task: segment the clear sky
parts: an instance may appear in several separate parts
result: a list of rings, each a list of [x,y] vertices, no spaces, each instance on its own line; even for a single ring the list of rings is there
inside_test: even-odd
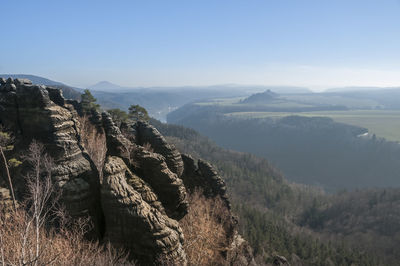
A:
[[[82,0],[78,1],[0,0],[0,73],[14,73],[35,74],[76,86],[84,87],[105,80],[126,86],[157,86],[225,84],[298,85],[316,88],[358,85],[381,86],[400,86],[400,0],[281,0],[188,0],[96,1]]]

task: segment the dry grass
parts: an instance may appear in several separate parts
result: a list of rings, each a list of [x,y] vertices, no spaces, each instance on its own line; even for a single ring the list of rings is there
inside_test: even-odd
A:
[[[43,228],[40,229],[39,240],[41,247],[41,251],[38,257],[35,255],[36,239],[35,231],[27,226],[31,218],[26,211],[20,209],[15,213],[8,215],[0,214],[0,263],[3,265],[111,265],[122,264],[129,265],[124,253],[111,247],[109,244],[101,245],[97,242],[92,242],[85,240],[84,235],[86,230],[85,221],[80,220],[67,229],[63,226],[57,230],[47,230]]]
[[[82,117],[79,117],[80,129],[80,133],[82,144],[89,154],[99,172],[101,174],[104,163],[107,150],[105,131],[101,128],[98,128],[90,122],[90,118],[86,115]]]
[[[185,238],[185,243],[184,247],[187,254],[189,265],[223,265],[225,260],[222,253],[226,248],[228,243],[227,233],[224,227],[225,222],[229,219],[229,213],[221,199],[217,198],[211,199],[207,199],[202,192],[197,190],[189,196],[189,212],[180,222]]]
[[[58,207],[58,194],[52,182],[51,171],[53,165],[52,160],[45,152],[44,146],[33,140],[23,158],[31,166],[31,170],[25,175],[26,189],[25,197],[17,209],[11,211],[5,208],[0,209],[0,265],[113,265],[127,263],[126,256],[121,256],[122,252],[115,250],[109,245],[101,245],[97,242],[91,242],[85,239],[86,234],[90,229],[89,218],[73,219]]]

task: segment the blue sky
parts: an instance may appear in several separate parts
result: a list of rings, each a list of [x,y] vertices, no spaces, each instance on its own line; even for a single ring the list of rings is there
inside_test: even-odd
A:
[[[202,85],[235,83],[239,84],[290,85],[310,86],[317,89],[328,87],[360,85],[365,86],[400,86],[400,0],[261,0],[225,1],[221,0],[99,1],[43,1],[1,0],[0,33],[0,73],[20,73],[35,74],[76,86],[84,87],[105,79],[126,86],[151,86]]]

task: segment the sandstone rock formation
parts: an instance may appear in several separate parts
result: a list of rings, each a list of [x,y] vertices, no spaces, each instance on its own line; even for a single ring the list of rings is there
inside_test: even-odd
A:
[[[146,122],[139,121],[135,124],[136,128],[136,137],[138,145],[143,145],[147,143],[151,146],[155,153],[159,153],[164,157],[169,169],[173,172],[179,177],[182,175],[184,167],[182,159],[180,153],[176,149],[176,148],[168,144],[164,137],[159,133],[157,129],[150,125]]]
[[[100,205],[98,200],[100,191],[98,174],[89,157],[80,145],[77,136],[77,126],[74,120],[73,114],[70,110],[71,106],[65,102],[59,90],[33,85],[27,80],[16,80],[8,79],[4,84],[4,79],[0,88],[0,120],[4,127],[14,132],[15,140],[15,149],[20,151],[26,150],[30,142],[34,139],[44,144],[46,148],[46,152],[50,154],[54,161],[54,167],[52,171],[52,176],[55,186],[62,190],[62,200],[66,208],[71,215],[75,217],[90,215],[98,234],[100,234],[99,224],[101,224],[102,215],[99,211]],[[23,180],[16,180],[17,191],[23,192],[25,183]]]
[[[132,257],[144,265],[165,263],[176,265],[185,265],[187,260],[184,249],[184,237],[178,221],[188,212],[187,191],[200,187],[207,197],[220,197],[230,210],[225,184],[213,167],[208,163],[201,160],[196,162],[189,156],[180,154],[173,146],[169,145],[161,134],[152,126],[145,122],[137,122],[129,125],[128,136],[124,135],[112,120],[110,115],[105,112],[101,114],[95,111],[90,114],[90,120],[93,126],[99,128],[106,140],[106,150],[103,167],[99,167],[84,145],[85,135],[81,122],[82,111],[78,102],[64,99],[60,90],[50,87],[33,85],[29,80],[0,79],[0,124],[15,136],[14,153],[26,150],[33,138],[44,144],[47,152],[55,161],[52,171],[52,179],[55,185],[62,193],[61,200],[72,217],[89,216],[94,223],[93,237],[108,240],[115,245],[127,248]],[[246,264],[251,266],[252,260],[251,251],[235,230],[236,221],[233,217],[227,226],[232,241],[226,256],[232,265]],[[22,174],[13,177],[18,199],[22,200],[25,183]],[[0,187],[0,203],[7,206],[11,203],[8,190]]]
[[[108,154],[118,156],[124,159],[126,164],[131,168],[145,181],[149,184],[158,196],[166,211],[169,217],[179,219],[183,217],[187,212],[186,190],[181,179],[169,167],[166,158],[161,154],[147,150],[141,145],[136,136],[137,143],[133,143],[124,136],[122,134],[119,128],[115,126],[109,114],[102,113],[104,128],[106,133]],[[162,137],[155,128],[147,124],[149,131],[158,133],[154,137],[155,141],[149,136],[146,138],[152,143],[166,154],[178,153],[180,160],[180,154],[169,146]],[[179,165],[175,162],[179,159],[173,160],[170,156],[170,164],[175,165]],[[136,124],[131,126],[136,128]]]
[[[200,159],[196,164],[195,160],[191,156],[186,154],[182,154],[182,158],[184,163],[184,172],[182,178],[185,185],[188,189],[192,191],[196,188],[201,188],[206,197],[214,197],[219,196],[223,200],[229,210],[230,208],[230,203],[226,191],[226,187],[225,183],[211,164]]]
[[[107,229],[106,227],[105,237],[113,243],[124,247],[134,252],[137,259],[144,264],[156,264],[161,262],[166,258],[176,264],[184,264],[186,261],[185,254],[182,247],[183,241],[183,235],[178,222],[163,214],[159,209],[155,208],[153,203],[156,199],[153,193],[145,193],[144,197],[140,193],[127,183],[128,168],[120,158],[116,157],[108,157],[104,166],[104,174],[101,192],[101,200],[106,220]]]

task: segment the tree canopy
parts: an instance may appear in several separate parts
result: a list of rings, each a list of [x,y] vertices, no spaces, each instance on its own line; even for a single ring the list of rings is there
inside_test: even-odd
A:
[[[149,121],[150,118],[146,109],[143,107],[139,105],[131,105],[129,108],[129,118],[135,121],[139,121],[137,120],[144,121]]]
[[[100,107],[100,105],[96,103],[97,100],[91,93],[88,89],[85,89],[83,94],[81,96],[81,106],[84,112],[90,112],[94,110],[98,110]]]
[[[106,111],[111,115],[111,116],[114,122],[115,123],[119,125],[124,122],[126,122],[129,118],[128,114],[124,111],[118,108],[113,108],[115,109],[110,109]]]

